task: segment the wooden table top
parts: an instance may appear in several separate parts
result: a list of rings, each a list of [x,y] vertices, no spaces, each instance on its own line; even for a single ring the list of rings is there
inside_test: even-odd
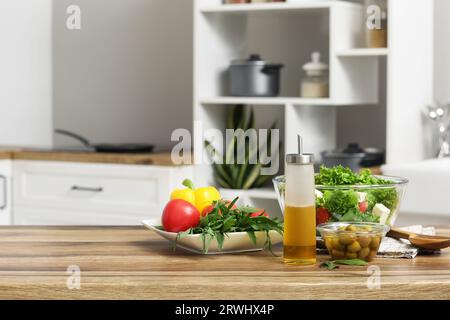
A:
[[[296,267],[283,264],[280,257],[273,257],[267,252],[227,255],[204,256],[191,254],[180,250],[173,253],[170,243],[152,232],[141,227],[15,227],[0,227],[0,299],[240,299],[426,299],[450,299],[450,250],[444,250],[440,255],[420,256],[415,259],[377,259],[370,265],[378,266],[381,273],[381,288],[368,288],[367,283],[373,283],[373,277],[366,267],[350,267],[344,266],[332,271],[321,269],[317,266],[307,267]],[[74,283],[67,268],[72,265],[80,267],[81,289],[68,289],[67,282]],[[440,234],[450,235],[449,230],[439,230]],[[326,260],[327,256],[320,256],[320,260]]]

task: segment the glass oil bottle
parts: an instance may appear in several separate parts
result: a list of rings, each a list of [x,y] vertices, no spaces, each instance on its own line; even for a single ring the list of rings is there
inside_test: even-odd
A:
[[[306,154],[302,152],[302,140],[299,135],[298,142],[299,154],[288,154],[286,157],[286,166],[285,171],[286,181],[285,198],[283,254],[284,262],[288,264],[299,265],[310,265],[316,263],[316,222],[315,199],[315,187],[313,159],[313,154]]]

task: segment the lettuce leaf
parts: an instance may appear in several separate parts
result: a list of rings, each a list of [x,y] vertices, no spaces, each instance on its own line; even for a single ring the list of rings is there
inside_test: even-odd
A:
[[[323,206],[329,211],[334,213],[343,214],[353,209],[357,209],[358,207],[359,198],[357,192],[350,190],[339,190],[331,191],[324,191],[323,202]]]

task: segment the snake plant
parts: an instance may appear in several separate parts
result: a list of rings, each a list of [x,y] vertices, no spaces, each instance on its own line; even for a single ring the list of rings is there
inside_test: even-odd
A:
[[[238,163],[236,155],[238,147],[236,136],[225,147],[223,152],[216,149],[209,140],[205,140],[205,146],[212,160],[219,158],[222,161],[214,161],[213,165],[215,181],[223,188],[236,189],[248,189],[261,187],[273,177],[269,175],[262,175],[261,170],[265,165],[261,162],[259,148],[259,144],[254,145],[250,145],[248,139],[245,139],[245,153],[243,157],[244,160],[242,164]],[[241,105],[237,105],[228,109],[227,114],[226,129],[232,129],[236,130],[241,129],[245,132],[249,129],[255,129],[255,117],[253,108]],[[274,122],[268,132],[267,139],[264,146],[269,150],[271,149],[271,129],[275,129],[276,123]],[[280,147],[279,143],[276,148],[276,154]],[[255,159],[258,161],[252,161],[249,159]]]

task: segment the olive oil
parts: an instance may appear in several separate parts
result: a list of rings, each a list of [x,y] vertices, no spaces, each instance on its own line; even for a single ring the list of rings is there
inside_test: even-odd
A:
[[[285,192],[284,231],[284,240],[283,238],[284,250],[283,255],[285,263],[296,265],[310,265],[316,263],[316,221],[315,198],[314,158],[312,154],[303,153],[302,149],[302,139],[298,136],[298,154],[288,154],[286,158],[285,175],[286,179]]]
[[[316,264],[316,233],[315,229],[316,225],[316,219],[315,206],[296,207],[286,206],[284,214],[284,262],[288,264],[303,265]]]

